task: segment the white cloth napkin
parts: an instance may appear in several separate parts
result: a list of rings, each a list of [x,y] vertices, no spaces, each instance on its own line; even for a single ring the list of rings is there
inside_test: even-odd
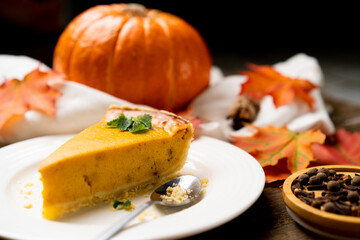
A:
[[[6,143],[10,143],[38,136],[60,134],[77,133],[89,126],[94,124],[101,120],[107,109],[110,104],[116,104],[121,105],[125,104],[130,106],[134,104],[114,97],[108,94],[75,82],[66,81],[56,87],[63,95],[56,101],[56,117],[54,118],[45,114],[35,111],[27,111],[23,118],[18,119],[5,129],[0,131],[0,142]],[[21,79],[27,74],[39,66],[39,61],[25,56],[0,55],[0,85],[6,79],[14,78]],[[42,64],[39,68],[44,71],[50,69]]]
[[[56,86],[63,94],[56,102],[56,118],[51,117],[36,111],[28,111],[23,118],[19,118],[10,125],[0,131],[0,143],[10,143],[39,136],[58,134],[77,133],[100,120],[103,116],[107,108],[111,104],[136,106],[133,104],[105,93],[75,82],[66,81]],[[234,136],[250,134],[249,129],[245,128],[238,131],[233,131],[226,117],[240,90],[240,84],[246,80],[245,76],[237,75],[224,77],[219,67],[213,67],[211,71],[211,78],[210,87],[197,97],[191,104],[194,114],[207,121],[198,127],[200,134],[228,141]],[[315,127],[320,128],[324,133],[329,134],[333,133],[335,129],[326,111],[319,89],[311,92],[315,100],[314,111],[310,113],[306,105],[300,102],[296,102],[276,109],[272,102],[271,97],[266,97],[262,100],[259,113],[254,123],[258,126],[274,125],[279,126],[287,124],[290,129],[300,131]],[[322,85],[322,72],[316,60],[303,54],[299,54],[286,61],[275,65],[277,70],[288,76],[305,78],[320,86]],[[40,65],[39,61],[25,56],[0,55],[0,84],[7,78],[16,78],[21,79],[28,73]],[[40,70],[46,70],[50,68],[42,64]]]
[[[325,107],[321,94],[321,88],[323,84],[323,75],[320,67],[316,59],[307,55],[300,53],[283,62],[278,63],[274,65],[275,69],[284,75],[291,77],[305,79],[320,87],[312,91],[311,96],[315,99],[312,113],[306,104],[298,100],[290,104],[276,108],[274,104],[271,96],[264,97],[260,104],[260,110],[253,124],[260,127],[264,127],[269,125],[280,126],[286,125],[291,130],[299,132],[313,128],[322,130],[326,134],[332,134],[336,131],[334,125],[330,119]],[[236,131],[232,129],[230,121],[226,118],[241,89],[241,84],[246,81],[246,76],[236,75],[224,77],[219,68],[213,67],[211,74],[212,79],[210,87],[193,101],[190,106],[194,109],[194,114],[205,120],[208,123],[200,124],[199,129],[200,135],[205,135],[228,141],[232,141],[232,136],[248,136],[254,133],[253,129],[246,127]]]

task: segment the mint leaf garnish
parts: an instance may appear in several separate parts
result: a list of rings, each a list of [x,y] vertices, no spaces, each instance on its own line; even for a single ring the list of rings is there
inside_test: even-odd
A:
[[[131,201],[129,200],[127,200],[124,202],[116,200],[115,200],[113,204],[113,208],[115,209],[119,207],[120,205],[122,208],[126,208],[131,206]]]
[[[130,207],[131,206],[131,202],[132,201],[128,200],[123,203],[123,207]]]
[[[118,119],[118,121],[116,127],[122,130],[128,130],[129,126],[130,128],[131,126],[134,122],[134,118],[133,117],[127,118],[126,118],[124,114],[121,114]]]
[[[151,124],[152,116],[148,114],[143,114],[145,115],[139,115],[137,119],[143,123],[147,128],[151,128],[152,126]]]
[[[136,132],[143,131],[148,129],[144,123],[140,121],[134,121],[131,127],[130,126],[128,130],[131,132]]]
[[[109,121],[106,125],[112,127],[116,127],[121,130],[128,131],[135,133],[148,130],[152,127],[151,120],[152,120],[152,116],[148,114],[140,115],[135,119],[132,117],[128,118],[123,114],[122,113],[119,117],[113,120]]]
[[[106,126],[113,127],[117,127],[118,119],[114,119],[106,123]]]

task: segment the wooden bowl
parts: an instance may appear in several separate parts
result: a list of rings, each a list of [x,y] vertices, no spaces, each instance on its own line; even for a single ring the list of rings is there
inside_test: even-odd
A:
[[[286,179],[283,185],[283,199],[290,211],[288,211],[295,221],[306,228],[318,234],[329,237],[331,236],[351,239],[354,238],[360,238],[360,217],[339,215],[340,214],[326,212],[318,209],[306,204],[296,197],[292,191],[291,188],[293,182],[299,175],[307,172],[311,168],[307,168],[293,174]],[[345,173],[352,176],[356,173],[360,173],[360,167],[343,165],[327,165],[313,168],[317,168],[324,167],[335,170],[338,173]]]

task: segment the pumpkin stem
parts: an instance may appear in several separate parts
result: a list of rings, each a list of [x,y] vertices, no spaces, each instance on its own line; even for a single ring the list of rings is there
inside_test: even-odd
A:
[[[127,14],[130,16],[133,16],[146,17],[146,10],[145,6],[144,6],[140,4],[134,3],[129,3],[131,4],[126,4],[122,11],[122,13]]]

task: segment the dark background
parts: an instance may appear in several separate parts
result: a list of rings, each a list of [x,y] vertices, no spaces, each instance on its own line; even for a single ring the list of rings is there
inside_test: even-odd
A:
[[[250,61],[254,60],[270,64],[274,61],[283,60],[298,52],[302,52],[316,56],[323,57],[349,56],[357,61],[359,57],[359,28],[360,18],[355,5],[347,4],[337,1],[333,5],[329,1],[321,3],[316,1],[307,3],[303,1],[291,1],[275,4],[274,1],[269,1],[265,4],[258,1],[249,2],[245,1],[194,1],[156,1],[137,1],[149,8],[153,8],[172,13],[184,19],[198,29],[206,41],[213,56],[214,63],[225,68],[234,61],[241,67],[242,61]],[[70,20],[83,11],[95,5],[113,3],[113,1],[97,1],[93,0],[85,1],[55,0],[0,0],[0,54],[23,54],[36,58],[50,66],[52,65],[52,55],[57,39]],[[228,67],[230,71],[238,66]]]

